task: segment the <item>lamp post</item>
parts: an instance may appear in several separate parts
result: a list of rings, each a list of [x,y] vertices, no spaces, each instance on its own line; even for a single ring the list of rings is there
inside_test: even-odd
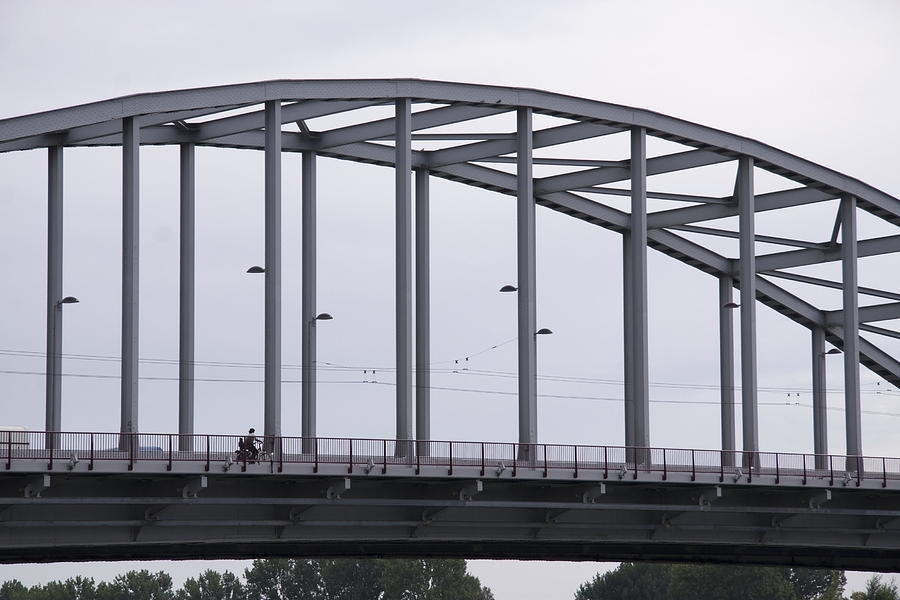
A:
[[[61,358],[62,348],[62,307],[66,304],[74,304],[80,301],[74,296],[67,296],[55,302],[53,314],[48,332],[47,377],[47,390],[45,423],[46,431],[52,433],[45,441],[45,446],[49,449],[59,446],[59,433],[61,429]]]
[[[306,346],[304,350],[301,377],[302,381],[301,402],[301,430],[302,440],[301,449],[304,454],[310,454],[315,451],[316,437],[316,368],[314,356],[315,345],[315,330],[317,321],[324,321],[333,320],[333,315],[323,312],[308,320],[305,324],[305,330]]]

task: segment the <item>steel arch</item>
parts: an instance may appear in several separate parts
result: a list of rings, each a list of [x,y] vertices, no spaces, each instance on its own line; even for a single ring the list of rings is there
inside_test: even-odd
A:
[[[858,180],[757,141],[651,111],[531,89],[408,79],[378,80],[281,80],[133,95],[67,108],[0,120],[0,152],[41,148],[122,145],[125,130],[138,131],[141,145],[191,144],[201,146],[265,150],[267,142],[266,111],[253,106],[278,106],[280,123],[298,122],[300,132],[281,132],[280,150],[396,167],[397,150],[378,141],[396,139],[398,121],[391,117],[323,131],[310,131],[304,121],[317,117],[405,101],[440,106],[410,113],[409,133],[475,120],[491,115],[524,110],[566,119],[572,123],[534,130],[530,143],[537,149],[628,131],[672,141],[694,149],[647,159],[643,177],[742,160],[795,182],[800,187],[754,196],[750,214],[838,199],[852,201],[857,207],[900,227],[900,200]],[[740,214],[738,185],[733,195],[717,198],[645,190],[643,196],[689,202],[689,206],[646,214],[646,245],[742,289],[742,260],[730,259],[682,236],[680,231],[734,237],[789,246],[791,251],[754,256],[749,292],[760,301],[809,329],[824,331],[825,339],[840,347],[846,346],[844,311],[823,311],[783,289],[772,278],[799,277],[782,269],[841,259],[850,249],[837,242],[837,223],[831,239],[818,241],[791,240],[697,226],[693,223]],[[632,191],[603,186],[634,178],[634,160],[606,161],[588,155],[562,159],[531,158],[531,162],[583,168],[573,172],[533,179],[533,202],[623,234],[630,232],[633,215],[590,198],[595,194],[636,194]],[[485,165],[516,161],[520,146],[513,132],[472,133],[466,134],[436,134],[429,140],[455,142],[434,150],[410,150],[410,169],[510,195],[522,195],[516,176]],[[855,337],[861,363],[894,385],[900,385],[900,362],[865,339]],[[875,310],[859,311],[859,329],[897,338],[898,332],[865,324],[870,320],[900,317],[900,304],[896,300]],[[900,251],[900,234],[851,243],[853,256],[868,256]],[[806,280],[809,284],[846,288],[842,283]],[[894,292],[864,289],[859,291],[891,298]],[[221,115],[239,108],[245,113]]]

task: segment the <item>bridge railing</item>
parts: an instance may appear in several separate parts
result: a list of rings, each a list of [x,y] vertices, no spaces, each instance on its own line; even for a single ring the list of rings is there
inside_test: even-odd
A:
[[[70,467],[87,460],[89,470],[102,461],[126,461],[129,468],[142,461],[164,461],[169,469],[181,462],[202,463],[207,471],[214,465],[240,465],[242,470],[255,463],[269,463],[281,470],[285,464],[312,464],[314,472],[323,464],[346,465],[349,473],[359,468],[367,473],[377,469],[385,474],[391,466],[415,466],[417,474],[423,468],[445,467],[451,475],[455,467],[476,467],[482,475],[488,473],[500,475],[507,471],[514,477],[522,469],[557,475],[562,470],[577,478],[580,473],[601,472],[603,477],[629,478],[636,479],[642,474],[658,474],[664,480],[674,473],[689,474],[692,480],[699,474],[716,474],[721,482],[727,479],[752,481],[754,477],[767,476],[779,483],[782,477],[828,478],[831,484],[835,482],[861,484],[863,480],[880,480],[885,487],[888,480],[900,480],[900,458],[693,449],[553,444],[522,444],[510,442],[428,441],[359,438],[315,438],[258,436],[259,452],[238,452],[241,435],[83,432],[49,432],[17,431],[0,437],[0,463],[9,471],[16,460],[46,460],[48,469]]]

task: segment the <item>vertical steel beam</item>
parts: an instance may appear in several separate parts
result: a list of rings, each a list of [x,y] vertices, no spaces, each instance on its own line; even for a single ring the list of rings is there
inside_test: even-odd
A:
[[[518,394],[519,443],[524,444],[537,444],[536,313],[536,209],[533,194],[533,166],[532,161],[533,147],[532,108],[518,108],[517,113],[517,252],[518,300]],[[525,445],[522,450],[522,458],[534,460],[533,447]]]
[[[301,210],[302,250],[301,279],[302,286],[301,315],[303,325],[302,334],[302,345],[301,434],[303,438],[302,449],[305,454],[314,452],[316,432],[316,326],[317,268],[316,167],[316,154],[312,151],[303,151],[302,156]]]
[[[123,209],[122,213],[123,223],[122,281],[121,382],[121,433],[138,432],[139,402],[138,376],[139,338],[139,163],[140,128],[136,117],[126,117],[123,121]],[[123,438],[123,444],[127,444],[127,438]]]
[[[633,330],[632,341],[632,353],[633,398],[635,431],[634,446],[646,448],[650,446],[649,419],[648,323],[647,277],[647,262],[646,131],[638,126],[631,129],[631,214],[630,218],[632,313]]]
[[[396,271],[395,280],[396,290],[396,435],[397,439],[396,452],[397,456],[408,456],[411,450],[408,443],[399,444],[399,440],[413,440],[412,404],[413,400],[412,361],[413,350],[412,333],[413,322],[412,251],[412,201],[411,178],[411,99],[403,98],[395,101],[395,151],[396,155],[395,172],[395,235],[396,247],[395,251]]]
[[[860,375],[859,368],[859,331],[857,265],[858,252],[857,239],[856,197],[844,194],[841,199],[841,239],[844,349],[844,378],[847,454],[848,458],[847,471],[856,471],[858,467],[856,457],[862,454],[861,437]]]
[[[723,274],[719,279],[719,319],[720,367],[721,421],[722,465],[727,466],[734,466],[735,432],[734,365],[733,309],[733,278]]]
[[[179,450],[185,451],[193,450],[194,416],[195,285],[195,152],[193,144],[185,143],[180,146],[180,289],[179,332],[179,434]]]
[[[828,454],[827,433],[827,410],[826,375],[825,331],[820,327],[812,327],[811,332],[812,378],[813,426],[815,465],[815,469],[823,469],[827,467],[826,455]]]
[[[753,170],[753,158],[742,155],[738,160],[737,193],[739,212],[739,271],[741,304],[740,311],[741,333],[742,419],[743,451],[749,453],[745,457],[745,466],[756,464],[756,460],[749,462],[758,450],[758,415],[756,330],[756,284],[755,239],[755,204]]]
[[[635,445],[635,421],[634,406],[633,339],[634,333],[633,310],[633,292],[632,281],[633,277],[631,235],[626,229],[622,234],[623,246],[623,364],[624,393],[625,446],[632,449]],[[633,461],[633,451],[629,451],[627,461]]]
[[[416,439],[420,441],[417,451],[419,455],[427,456],[431,453],[428,442],[430,438],[430,219],[429,174],[428,169],[417,169],[415,181],[415,233],[416,237],[415,258],[415,271],[416,357]]]
[[[62,341],[62,306],[60,302],[62,295],[63,235],[63,148],[59,146],[51,146],[48,150],[48,200],[47,277],[46,382],[45,431],[56,432],[61,431],[61,363]],[[53,442],[48,438],[44,441],[48,448]]]
[[[265,182],[265,329],[264,354],[264,422],[265,436],[281,436],[281,152],[282,146],[281,123],[281,101],[266,101],[265,106],[265,155],[264,160]]]

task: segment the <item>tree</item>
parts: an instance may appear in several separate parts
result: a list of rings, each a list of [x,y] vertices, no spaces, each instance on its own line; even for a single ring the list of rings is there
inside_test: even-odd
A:
[[[248,600],[319,600],[322,596],[322,586],[317,561],[302,559],[258,559],[253,561],[252,566],[245,570],[246,586],[246,596]]]
[[[183,586],[175,595],[176,600],[245,600],[245,591],[240,579],[227,570],[224,574],[211,570],[206,570],[196,578],[190,578],[186,580]]]
[[[714,600],[741,600],[754,599],[777,600],[796,600],[794,588],[778,569],[757,567],[739,567],[720,565],[687,564],[673,566],[670,573],[671,577],[668,590],[668,600],[695,600],[699,597]]]
[[[321,578],[322,592],[321,600],[369,600],[381,598],[384,592],[384,577],[381,561],[375,560],[336,559],[332,560],[318,560],[318,564]]]
[[[97,586],[97,600],[174,600],[174,595],[171,576],[163,572],[151,573],[145,569],[138,571],[131,571],[117,576],[111,583],[103,582]]]
[[[575,596],[576,600],[774,600],[842,600],[846,579],[842,571],[748,566],[729,566],[702,564],[667,565],[644,563],[622,563],[617,569],[597,576],[579,588]],[[875,600],[900,600],[900,598],[879,597]]]
[[[783,570],[785,578],[791,583],[797,597],[801,600],[843,600],[843,594],[846,583],[846,577],[843,571],[837,570],[798,568],[787,568]]]
[[[596,575],[593,580],[580,586],[575,595],[575,600],[664,600],[667,596],[671,566],[663,564],[641,563],[626,563],[621,564],[615,570]]]
[[[28,589],[19,580],[9,580],[0,585],[0,600],[30,600],[30,594]]]
[[[74,578],[70,578],[63,582],[53,581],[42,586],[38,585],[33,586],[29,591],[29,600],[97,600],[97,586],[92,578],[84,578],[79,575]]]
[[[423,561],[426,565],[429,578],[429,586],[426,596],[427,600],[493,600],[493,594],[489,588],[481,585],[480,580],[467,572],[467,566],[465,561],[461,559],[437,559]]]
[[[311,560],[296,559],[292,560],[257,560],[246,572],[246,600],[494,600],[490,590],[482,585],[477,578],[467,573],[465,560],[377,559],[360,560],[353,559]]]
[[[879,575],[873,575],[867,582],[865,591],[856,592],[851,595],[851,600],[898,600],[900,594],[896,585],[893,580],[888,583],[883,583]]]

